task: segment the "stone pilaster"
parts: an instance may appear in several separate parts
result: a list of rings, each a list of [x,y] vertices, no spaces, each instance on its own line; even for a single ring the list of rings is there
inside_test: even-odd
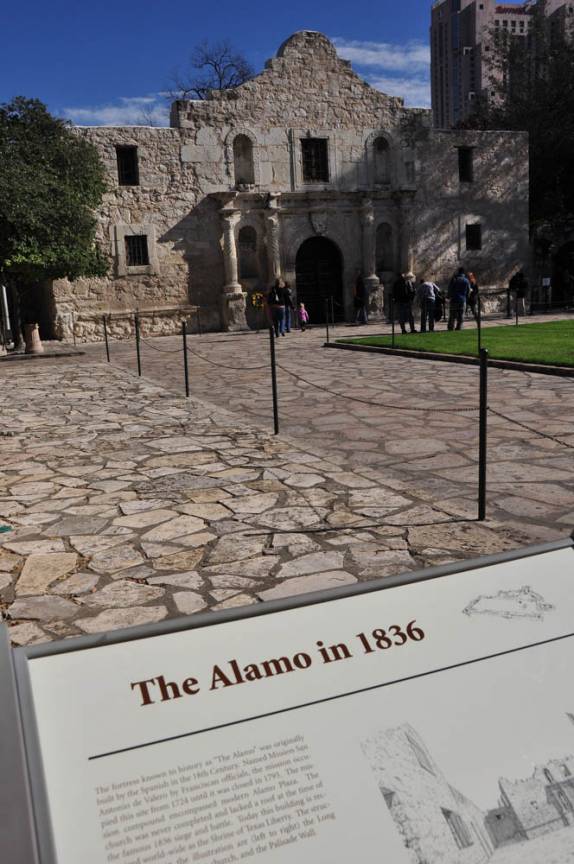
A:
[[[361,210],[361,215],[363,250],[362,262],[363,278],[369,294],[369,313],[377,317],[381,316],[383,309],[383,293],[379,279],[376,273],[376,249],[375,214],[372,201],[368,199],[363,202]]]
[[[225,282],[222,299],[222,321],[224,329],[231,331],[243,330],[247,329],[246,314],[246,304],[239,278],[237,250],[235,239],[235,228],[239,219],[239,214],[235,211],[222,211],[223,233],[223,247],[225,274]]]
[[[411,213],[413,206],[413,195],[408,193],[398,193],[396,200],[398,207],[399,249],[399,254],[400,272],[403,273],[411,271],[413,267],[412,223]]]
[[[270,280],[274,282],[277,279],[281,277],[280,236],[280,225],[278,195],[270,195],[266,213],[266,232],[269,268]]]

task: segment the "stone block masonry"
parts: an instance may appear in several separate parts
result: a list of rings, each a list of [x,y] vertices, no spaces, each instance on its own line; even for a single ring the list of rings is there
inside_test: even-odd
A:
[[[78,317],[78,337],[83,340],[99,339],[96,321],[105,312],[117,320],[138,309],[149,318],[151,333],[177,332],[186,309],[200,307],[208,328],[233,330],[257,326],[250,298],[280,276],[290,283],[297,298],[311,307],[315,321],[323,316],[323,296],[333,295],[340,318],[354,317],[353,288],[360,271],[371,293],[371,311],[382,315],[386,292],[399,273],[410,269],[443,285],[460,263],[477,273],[482,288],[502,288],[515,266],[526,263],[528,251],[528,138],[521,133],[431,130],[430,112],[405,108],[401,98],[387,96],[362,81],[323,34],[303,30],[286,40],[261,74],[234,90],[212,92],[205,101],[176,101],[171,108],[171,128],[123,127],[77,128],[101,151],[110,186],[98,214],[98,241],[110,257],[110,270],[107,278],[54,282],[50,300],[53,334],[69,338],[72,313]],[[459,150],[464,147],[472,163],[471,178],[460,176]],[[128,175],[121,167],[128,160]]]

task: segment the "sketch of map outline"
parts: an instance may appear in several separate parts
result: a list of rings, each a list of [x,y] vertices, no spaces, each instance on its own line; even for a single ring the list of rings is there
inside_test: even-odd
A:
[[[495,594],[485,595],[480,595],[469,603],[462,611],[468,616],[475,615],[489,615],[506,619],[515,619],[544,620],[544,613],[555,608],[552,604],[547,603],[542,596],[526,585],[518,589],[508,590],[501,590]],[[499,604],[510,601],[511,605],[506,607],[496,606],[497,600]],[[476,608],[481,604],[485,604],[488,608]]]

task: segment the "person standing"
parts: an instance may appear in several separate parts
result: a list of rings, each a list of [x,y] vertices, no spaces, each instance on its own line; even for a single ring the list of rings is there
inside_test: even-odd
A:
[[[454,329],[461,330],[463,326],[464,313],[466,304],[470,293],[470,284],[463,267],[460,267],[449,283],[448,292],[448,298],[450,302],[449,317],[447,326],[449,331]]]
[[[369,299],[368,294],[368,289],[360,272],[359,272],[356,279],[354,290],[354,305],[356,310],[355,323],[358,324],[368,324],[368,303]]]
[[[289,283],[284,282],[281,292],[284,303],[284,332],[290,333],[293,314],[295,311],[295,305],[291,289]]]
[[[528,280],[521,268],[511,279],[509,283],[509,290],[515,293],[516,313],[524,316],[526,313],[526,298],[529,285]]]
[[[276,338],[280,335],[285,335],[285,310],[283,289],[284,285],[283,280],[277,278],[267,294],[267,302],[270,313],[271,320]]]
[[[298,312],[299,325],[302,332],[306,332],[305,331],[309,323],[309,315],[306,309],[305,304],[301,302],[299,303]]]
[[[434,332],[435,314],[435,303],[439,293],[439,290],[435,283],[429,280],[425,280],[421,278],[418,287],[417,293],[421,309],[421,315],[420,332],[423,333],[427,331],[427,320],[428,322],[428,328],[429,332]]]
[[[479,305],[480,301],[479,294],[479,287],[477,279],[474,273],[469,272],[467,277],[470,285],[470,291],[468,299],[468,306],[470,309],[475,320],[478,322]]]
[[[403,334],[407,333],[406,325],[408,322],[411,334],[416,332],[412,308],[412,304],[415,294],[415,277],[413,273],[408,272],[402,274],[395,282],[393,286],[392,293],[393,301],[398,312],[399,323]]]

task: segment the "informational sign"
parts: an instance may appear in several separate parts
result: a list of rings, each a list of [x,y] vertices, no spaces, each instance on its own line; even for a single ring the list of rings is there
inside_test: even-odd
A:
[[[567,542],[439,571],[303,598],[282,607],[264,608],[234,617],[194,616],[173,633],[167,625],[15,651],[16,670],[36,838],[41,864],[230,864],[243,861],[279,864],[373,862],[448,864],[571,862],[574,858],[574,691],[570,684],[574,665],[574,547]]]

